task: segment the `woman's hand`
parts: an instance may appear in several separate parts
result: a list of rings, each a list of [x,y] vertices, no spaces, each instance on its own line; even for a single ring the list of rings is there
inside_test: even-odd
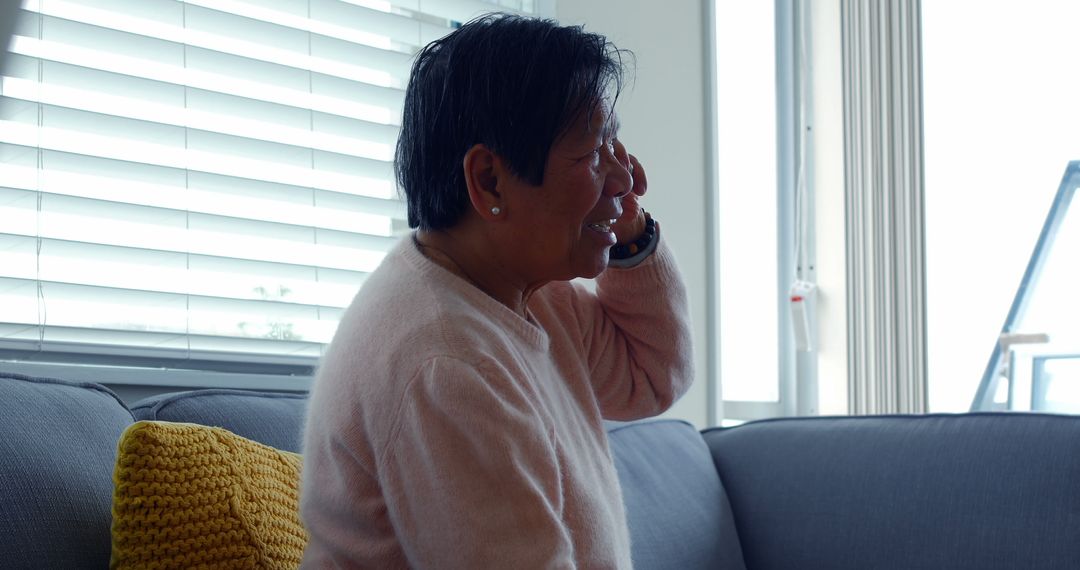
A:
[[[621,141],[614,139],[614,153],[617,160],[631,174],[631,191],[621,198],[623,213],[614,226],[613,230],[617,239],[617,244],[624,244],[632,242],[642,235],[645,229],[645,219],[643,211],[638,203],[638,198],[646,193],[647,187],[647,178],[643,168],[635,156],[629,154]]]

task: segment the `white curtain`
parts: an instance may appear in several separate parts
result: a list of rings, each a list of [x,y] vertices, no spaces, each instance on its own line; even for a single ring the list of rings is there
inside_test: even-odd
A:
[[[843,69],[848,311],[849,409],[851,414],[919,413],[927,411],[926,362],[925,271],[921,79],[921,5],[919,0],[841,0]]]

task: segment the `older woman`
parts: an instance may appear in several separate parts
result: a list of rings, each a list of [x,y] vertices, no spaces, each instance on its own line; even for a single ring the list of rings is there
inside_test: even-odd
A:
[[[623,76],[621,53],[601,36],[548,21],[493,15],[472,21],[419,53],[408,86],[395,168],[408,202],[409,224],[417,230],[392,250],[348,310],[320,368],[311,397],[304,452],[302,515],[311,537],[304,566],[374,568],[631,568],[628,529],[602,419],[631,420],[661,413],[688,388],[692,373],[685,289],[670,254],[652,220],[637,205],[647,186],[644,169],[616,138],[618,125],[613,109]],[[568,280],[596,276],[595,293]]]

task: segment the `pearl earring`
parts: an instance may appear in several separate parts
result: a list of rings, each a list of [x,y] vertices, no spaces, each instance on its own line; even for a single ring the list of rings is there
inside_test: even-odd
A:
[[[496,215],[496,216],[500,214],[501,210],[499,207],[492,207],[491,210],[492,215]]]

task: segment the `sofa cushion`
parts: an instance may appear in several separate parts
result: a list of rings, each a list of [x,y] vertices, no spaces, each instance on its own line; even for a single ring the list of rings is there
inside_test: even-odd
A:
[[[235,434],[281,450],[299,452],[301,448],[303,427],[307,396],[300,394],[219,389],[207,389],[157,395],[139,401],[130,407],[136,419],[195,423],[204,425],[221,427]]]
[[[0,372],[0,545],[0,566],[6,569],[77,568],[107,568],[110,554],[110,505],[113,485],[112,474],[116,456],[116,444],[123,430],[133,422],[131,414],[115,394],[102,386],[90,383],[74,383]]]
[[[221,569],[236,568],[290,569],[298,567],[308,538],[299,519],[300,456],[242,438],[223,429],[187,423],[140,421],[126,429],[120,441],[115,473],[112,537],[113,543],[111,568],[118,570],[155,567],[170,568],[212,567]]]
[[[764,420],[732,428],[705,431],[704,435],[729,494],[747,566],[758,570],[805,568],[901,570],[931,568],[994,570],[1080,568],[1080,417],[1012,413],[911,416],[816,418]]]
[[[608,432],[615,464],[620,481],[631,536],[632,558],[635,570],[693,570],[697,569],[741,570],[744,565],[727,495],[700,434],[688,423],[671,419],[618,425],[609,428]]]

